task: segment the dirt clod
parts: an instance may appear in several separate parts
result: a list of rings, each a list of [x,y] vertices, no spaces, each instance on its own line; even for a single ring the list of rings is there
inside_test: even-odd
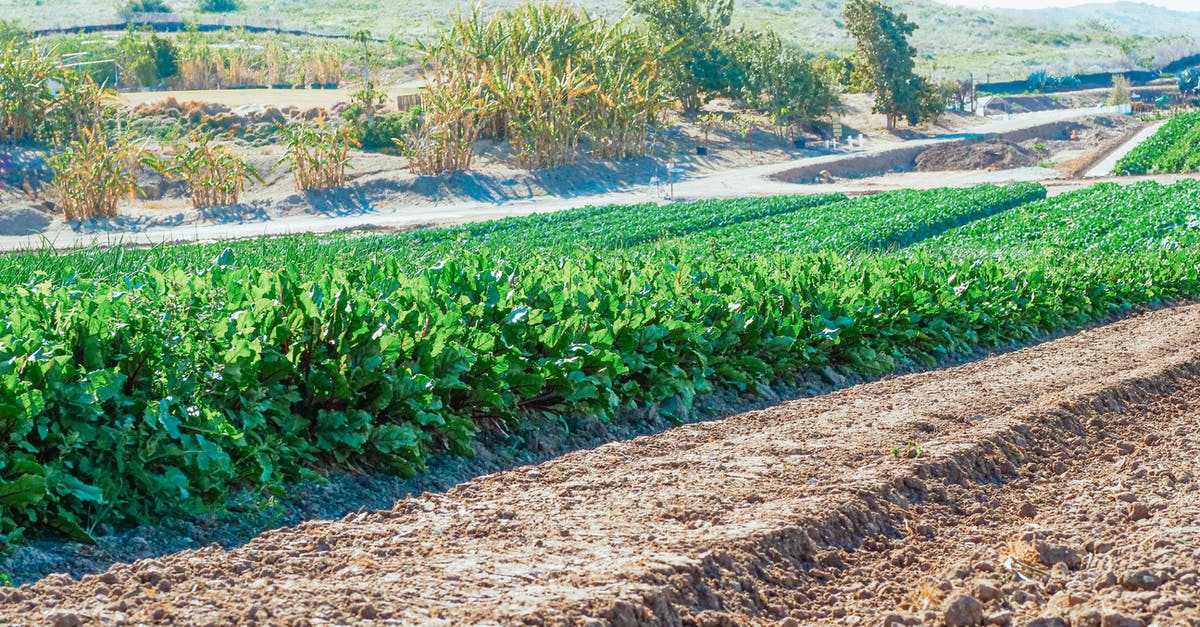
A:
[[[1109,611],[1104,614],[1102,620],[1101,627],[1145,627],[1145,622],[1139,619],[1125,616],[1119,612],[1113,611]]]
[[[1043,565],[1050,566],[1054,566],[1058,564],[1063,564],[1069,569],[1077,569],[1082,563],[1082,558],[1079,552],[1073,548],[1042,541],[1036,543],[1037,558]]]
[[[998,627],[1007,627],[1012,624],[1013,618],[1012,611],[1004,610],[987,615],[986,624],[990,625],[994,625]]]
[[[83,623],[76,614],[70,613],[57,613],[52,616],[50,623],[55,627],[79,627]]]
[[[1119,582],[1122,587],[1127,590],[1138,590],[1149,591],[1156,590],[1165,582],[1166,578],[1159,573],[1146,569],[1142,569],[1137,571],[1127,572],[1120,576]]]
[[[965,627],[983,624],[983,606],[978,600],[965,594],[958,594],[947,599],[942,606],[944,624],[950,627]]]
[[[1139,502],[1134,502],[1129,505],[1127,517],[1131,522],[1147,519],[1151,515],[1150,510],[1147,504]]]

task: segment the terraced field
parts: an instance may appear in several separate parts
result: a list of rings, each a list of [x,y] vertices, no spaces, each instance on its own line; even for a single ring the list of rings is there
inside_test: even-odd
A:
[[[1073,620],[1185,621],[1196,614],[1195,538],[1175,530],[1195,489],[1194,394],[1200,310],[1182,303],[1200,293],[1199,184],[1103,186],[1050,198],[1036,185],[893,193],[848,199],[837,195],[595,208],[397,235],[289,238],[218,245],[14,255],[0,260],[6,328],[0,336],[0,436],[0,532],[9,543],[56,534],[85,542],[99,529],[212,511],[247,489],[272,493],[332,469],[420,474],[433,454],[471,454],[480,434],[641,413],[686,422],[699,399],[717,393],[753,394],[809,376],[840,382],[926,368],[1156,307],[1162,310],[967,366],[890,379],[502,473],[375,512],[268,533],[243,548],[184,552],[72,581],[62,576],[0,594],[0,623],[156,622],[395,623],[834,624],[884,620],[896,624],[1016,624],[1054,615]],[[1112,476],[1125,488],[1112,502],[1085,498]]]

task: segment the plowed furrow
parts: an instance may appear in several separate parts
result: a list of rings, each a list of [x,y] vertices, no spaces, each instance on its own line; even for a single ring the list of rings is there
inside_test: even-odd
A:
[[[1084,462],[1092,448],[1102,460],[1116,433],[1131,439],[1153,431],[1165,407],[1191,406],[1200,368],[1200,306],[1185,306],[1144,315],[1016,352],[950,369],[890,379],[717,421],[567,455],[552,462],[480,478],[448,492],[399,502],[394,509],[270,532],[237,550],[201,549],[114,568],[78,582],[57,576],[0,596],[0,624],[119,622],[330,624],[373,622],[426,624],[533,623],[712,624],[871,621],[900,607],[899,620],[941,620],[941,603],[976,583],[974,573],[946,578],[943,567],[968,541],[984,555],[1004,536],[984,533],[1017,525],[1010,510],[996,510],[989,527],[980,527],[990,511],[980,498],[1019,499],[1061,462],[1085,484],[1096,472]],[[893,578],[875,583],[876,572]]]

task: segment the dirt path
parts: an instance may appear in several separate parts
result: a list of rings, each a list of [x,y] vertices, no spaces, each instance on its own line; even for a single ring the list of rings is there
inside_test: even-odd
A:
[[[1160,122],[1146,127],[1129,140],[1111,152],[1102,160],[1084,174],[1085,178],[1112,176],[1118,162],[1138,146],[1156,133],[1166,122]]]
[[[270,532],[238,550],[202,549],[116,567],[77,583],[62,575],[0,595],[0,624],[152,623],[306,625],[360,623],[439,624],[875,624],[902,608],[890,621],[978,625],[986,611],[1001,625],[1033,616],[1120,610],[1128,621],[1078,624],[1133,625],[1154,613],[1166,624],[1186,624],[1197,610],[1195,508],[1200,369],[1200,304],[1149,313],[1052,342],[948,370],[898,377],[727,419],[574,453],[551,462],[483,477],[442,494],[401,501],[392,509]],[[940,605],[954,599],[948,616]]]

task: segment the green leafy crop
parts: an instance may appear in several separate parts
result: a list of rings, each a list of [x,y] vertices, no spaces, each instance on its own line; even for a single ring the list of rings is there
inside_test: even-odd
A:
[[[1156,133],[1136,147],[1118,161],[1113,172],[1119,175],[1138,175],[1152,173],[1169,173],[1190,172],[1200,170],[1200,112],[1191,112],[1175,116],[1160,128]]]
[[[1038,185],[891,193],[867,197],[772,198],[625,207],[600,207],[397,235],[282,238],[218,245],[32,253],[0,258],[0,543],[14,543],[26,534],[55,533],[84,540],[98,522],[125,523],[220,508],[236,489],[278,487],[337,465],[386,467],[403,475],[419,473],[434,452],[469,455],[480,428],[512,427],[537,416],[610,416],[623,408],[654,406],[667,417],[686,418],[695,397],[719,389],[747,391],[828,367],[874,377],[906,363],[934,364],[943,357],[1085,323],[1129,306],[1200,294],[1200,254],[1195,239],[1197,183],[1175,185],[1102,186],[1049,199]]]

